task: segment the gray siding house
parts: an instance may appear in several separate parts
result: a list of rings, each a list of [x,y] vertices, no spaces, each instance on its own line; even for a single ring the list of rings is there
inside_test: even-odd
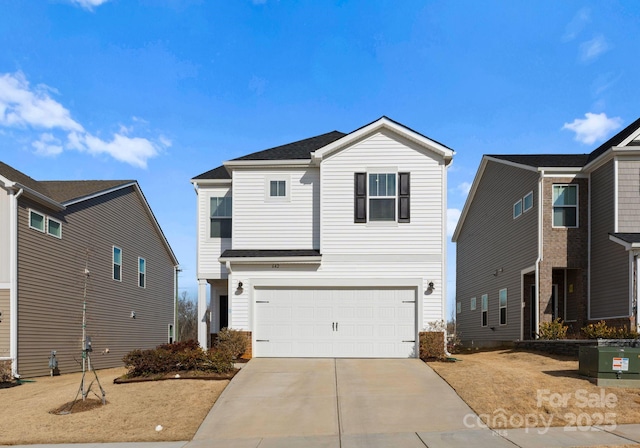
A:
[[[56,350],[60,372],[66,373],[80,370],[83,297],[86,285],[87,307],[87,334],[91,337],[93,349],[92,364],[96,369],[119,366],[124,355],[134,348],[150,348],[173,338],[175,275],[178,262],[136,181],[126,180],[82,181],[37,181],[0,161],[0,323],[0,324],[0,359],[11,360],[14,373],[23,376],[41,376],[49,373],[48,359],[52,350]]]
[[[606,320],[610,325],[638,328],[638,309],[640,260],[640,118],[589,154],[484,155],[453,237],[457,249],[456,321],[462,342],[470,346],[484,346],[536,338],[540,323],[560,318],[575,333],[592,321]]]

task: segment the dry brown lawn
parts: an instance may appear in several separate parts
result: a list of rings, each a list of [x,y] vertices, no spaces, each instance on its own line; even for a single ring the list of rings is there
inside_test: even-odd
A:
[[[578,361],[566,358],[506,350],[454,355],[463,362],[447,363],[432,362],[428,364],[449,383],[470,407],[493,429],[525,427],[543,427],[549,421],[551,426],[571,426],[580,428],[593,424],[613,424],[640,423],[640,388],[600,388],[578,375]]]
[[[125,368],[98,370],[98,377],[106,392],[107,405],[83,412],[66,415],[54,415],[49,412],[74,399],[79,388],[81,374],[70,374],[54,377],[34,378],[35,382],[0,390],[0,444],[71,443],[190,440],[214,403],[229,381],[185,380],[173,380],[113,385],[113,380],[125,373]],[[100,391],[94,383],[91,390]],[[157,424],[164,428],[160,431],[156,431]],[[93,375],[86,377],[92,379]]]

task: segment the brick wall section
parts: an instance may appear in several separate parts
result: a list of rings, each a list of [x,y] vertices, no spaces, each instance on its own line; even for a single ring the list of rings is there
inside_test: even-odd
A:
[[[543,242],[544,248],[543,259],[540,264],[540,322],[548,322],[552,320],[551,303],[553,276],[553,268],[561,268],[576,269],[573,286],[574,291],[572,299],[576,299],[576,313],[577,327],[584,326],[587,316],[587,293],[588,243],[588,179],[578,178],[558,178],[545,178],[543,185]],[[563,184],[578,185],[578,228],[554,228],[552,219],[553,213],[553,184]],[[564,297],[564,284],[561,292],[559,284],[559,298]]]

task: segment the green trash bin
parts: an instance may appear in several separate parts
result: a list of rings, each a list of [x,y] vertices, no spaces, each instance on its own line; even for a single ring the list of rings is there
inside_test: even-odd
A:
[[[598,346],[583,347],[579,348],[579,374],[588,377],[599,386],[640,387],[640,348],[630,347]]]

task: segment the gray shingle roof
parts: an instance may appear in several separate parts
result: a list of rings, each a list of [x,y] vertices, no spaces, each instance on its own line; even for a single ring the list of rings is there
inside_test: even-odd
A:
[[[199,175],[192,179],[202,179],[223,180],[232,179],[227,170],[224,166],[220,166]]]
[[[328,133],[298,141],[275,147],[254,153],[234,159],[234,161],[253,160],[287,160],[310,159],[310,153],[315,151],[347,135],[338,131],[333,131]]]
[[[233,250],[229,249],[222,252],[221,258],[249,258],[272,257],[315,257],[320,256],[320,252],[317,250]]]
[[[610,148],[618,145],[640,127],[640,118],[636,119],[636,120],[610,139],[591,152],[589,159],[587,163],[591,162],[603,154]]]
[[[134,180],[92,180],[70,181],[38,181],[30,177],[16,169],[0,161],[0,175],[8,179],[45,196],[57,202],[61,203],[91,195],[119,186],[135,182]]]
[[[529,155],[487,155],[490,157],[503,160],[534,167],[581,167],[585,165],[589,157],[589,154],[531,154]]]
[[[625,242],[633,244],[634,243],[640,243],[640,233],[611,233],[609,234]]]

